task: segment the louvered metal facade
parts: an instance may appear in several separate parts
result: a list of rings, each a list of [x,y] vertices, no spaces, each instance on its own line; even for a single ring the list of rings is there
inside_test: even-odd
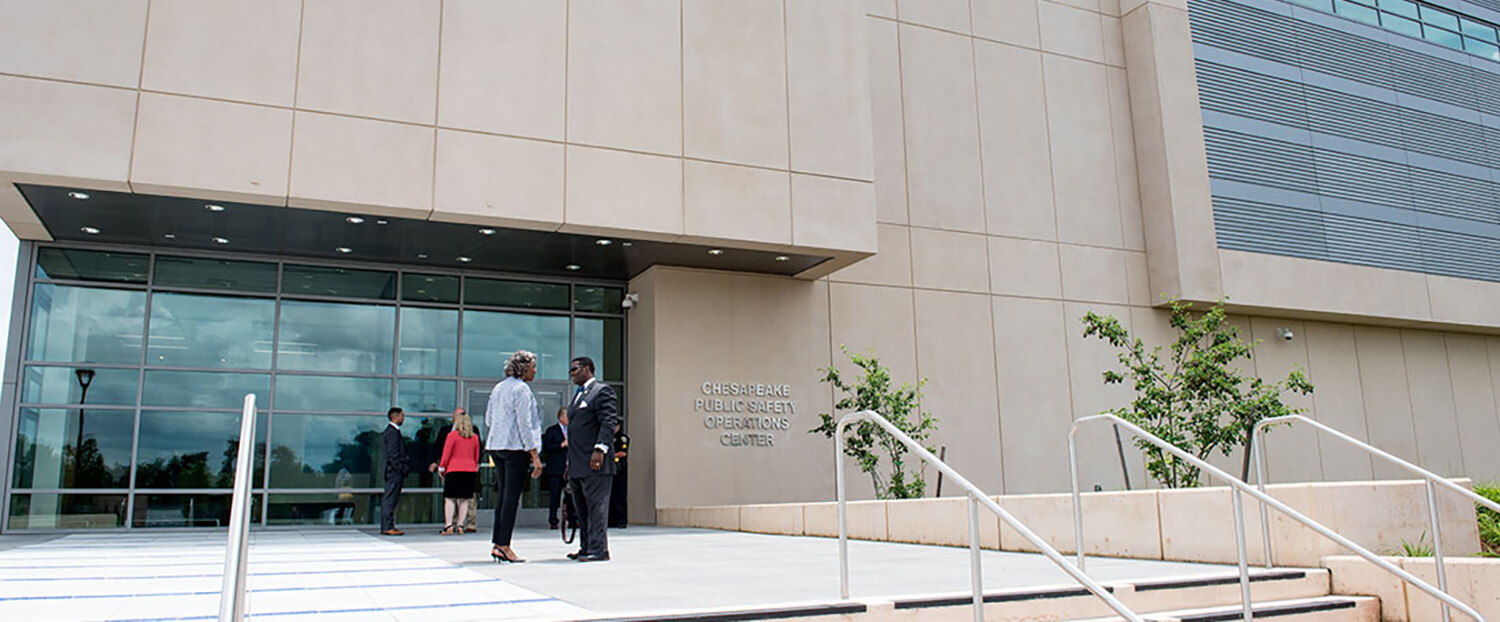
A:
[[[1192,0],[1189,4],[1219,247],[1224,248],[1500,282],[1500,63],[1329,14],[1275,0]],[[1500,0],[1472,0],[1453,4],[1455,9],[1490,21],[1500,19]]]

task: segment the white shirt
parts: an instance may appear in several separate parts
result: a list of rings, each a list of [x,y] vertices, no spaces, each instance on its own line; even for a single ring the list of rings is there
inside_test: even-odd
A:
[[[528,450],[539,449],[541,445],[541,419],[537,402],[529,386],[518,378],[508,377],[495,386],[488,401],[485,416],[487,429],[486,448],[490,450]]]
[[[590,378],[581,386],[581,390],[576,393],[574,400],[575,405],[581,403],[584,395],[588,394],[591,386],[597,381],[596,378]],[[607,454],[611,452],[611,447],[603,443],[594,445],[594,449],[604,452]]]

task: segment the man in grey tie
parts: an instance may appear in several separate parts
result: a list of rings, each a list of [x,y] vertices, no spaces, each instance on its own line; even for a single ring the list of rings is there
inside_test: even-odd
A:
[[[606,561],[610,559],[607,538],[608,511],[615,465],[612,459],[612,436],[617,424],[617,400],[614,390],[608,385],[595,379],[595,363],[588,357],[578,357],[572,360],[569,372],[571,381],[581,388],[568,407],[568,461],[567,484],[579,510],[580,550],[567,556],[580,562]]]

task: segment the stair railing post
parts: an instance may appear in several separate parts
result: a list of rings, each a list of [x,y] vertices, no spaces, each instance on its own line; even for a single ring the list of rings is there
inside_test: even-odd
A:
[[[242,622],[247,611],[246,578],[247,571],[249,518],[251,504],[250,493],[251,489],[254,447],[255,414],[255,394],[247,394],[244,400],[229,523],[219,615],[219,622]]]
[[[967,496],[970,549],[971,578],[973,593],[974,622],[984,622],[983,607],[983,587],[979,529],[978,524],[978,503],[972,493]]]
[[[1257,484],[1261,493],[1266,494],[1267,476],[1265,464],[1265,441],[1264,434],[1256,434],[1253,428],[1252,435],[1254,441],[1246,450],[1251,451],[1255,462],[1257,475]],[[1264,563],[1266,568],[1273,568],[1272,544],[1271,540],[1267,505],[1262,502],[1258,503],[1261,525],[1264,554]]]
[[[1425,485],[1430,518],[1433,534],[1434,557],[1439,589],[1446,593],[1448,589],[1440,526],[1440,519],[1434,483],[1430,477],[1425,477]],[[1440,603],[1444,622],[1451,622],[1451,615],[1449,606],[1445,603]]]
[[[844,431],[849,421],[845,420],[840,422],[836,427],[835,439],[835,451],[839,553],[839,574],[841,599],[850,599],[847,530],[846,489],[845,491]]]
[[[1076,566],[1081,571],[1086,571],[1083,538],[1082,514],[1076,446],[1076,433],[1079,428],[1075,425],[1070,431],[1068,438],[1068,447],[1072,488],[1072,499],[1074,519],[1075,545]]]
[[[1252,601],[1248,568],[1246,535],[1242,497],[1240,489],[1231,485],[1233,510],[1235,522],[1238,563],[1244,622],[1251,622],[1253,618],[1252,607]]]

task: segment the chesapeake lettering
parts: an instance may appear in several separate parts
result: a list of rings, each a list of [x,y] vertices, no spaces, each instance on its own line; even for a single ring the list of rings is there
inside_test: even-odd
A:
[[[775,447],[775,436],[766,432],[785,431],[791,429],[791,418],[798,410],[789,384],[741,383],[704,381],[700,386],[702,396],[693,398],[693,412],[702,414],[705,429],[719,431],[718,441],[724,447]]]

